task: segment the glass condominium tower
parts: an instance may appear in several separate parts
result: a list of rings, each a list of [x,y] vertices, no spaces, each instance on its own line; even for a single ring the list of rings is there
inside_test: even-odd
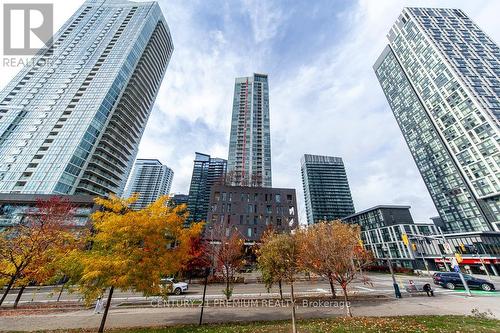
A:
[[[330,221],[343,218],[354,213],[354,206],[344,164],[342,158],[338,157],[305,154],[301,160],[301,170],[306,210],[308,224],[313,224],[322,221]]]
[[[219,158],[214,158],[209,155],[197,152],[196,151],[188,199],[188,207],[189,213],[188,222],[195,222],[206,221],[209,208],[210,197],[212,186],[217,183],[224,184],[227,170],[227,160]]]
[[[420,172],[448,232],[460,232],[500,230],[500,155],[499,151],[500,83],[500,49],[463,11],[456,9],[405,8],[388,34],[389,45],[384,49],[374,66],[375,72]]]
[[[137,152],[139,142],[173,51],[173,46],[169,29],[157,2],[131,2],[123,0],[88,0],[76,11],[55,35],[50,45],[35,56],[32,64],[23,68],[0,93],[0,192],[9,193],[106,195],[110,193],[121,194]]]
[[[268,76],[264,74],[254,74],[253,76],[236,78],[235,83],[230,138],[228,164],[228,177],[232,186],[272,187],[271,166],[271,152],[269,106],[269,95]]]
[[[136,202],[132,204],[132,208],[141,209],[152,203],[162,196],[169,194],[173,179],[174,174],[173,170],[156,159],[137,159],[132,169],[131,174],[124,192],[124,197],[129,197],[136,192],[139,196]]]

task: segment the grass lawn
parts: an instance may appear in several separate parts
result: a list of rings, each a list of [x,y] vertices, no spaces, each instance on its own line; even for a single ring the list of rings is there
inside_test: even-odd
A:
[[[473,317],[469,316],[409,316],[405,317],[387,317],[383,318],[367,317],[320,319],[299,321],[298,328],[299,333],[360,332],[471,332],[500,332],[500,321]],[[180,326],[161,328],[147,328],[122,330],[114,330],[111,332],[145,333],[228,333],[232,332],[245,333],[287,333],[291,331],[291,324],[288,322],[257,322],[259,323],[223,324],[205,325],[201,327],[195,326]]]

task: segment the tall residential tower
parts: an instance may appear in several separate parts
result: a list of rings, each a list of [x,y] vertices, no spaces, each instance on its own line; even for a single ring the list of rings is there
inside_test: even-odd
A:
[[[239,186],[272,187],[271,166],[271,152],[269,106],[269,91],[267,74],[254,74],[253,76],[236,78],[234,93],[230,139],[228,163],[228,172],[231,185]]]
[[[173,46],[169,29],[157,2],[131,2],[123,0],[88,0],[76,11],[55,35],[51,45],[35,57],[32,64],[22,69],[0,93],[0,192],[6,193],[59,194],[81,194],[104,195],[111,193],[121,194],[137,152],[137,148],[173,51]]]
[[[169,194],[171,187],[174,174],[173,170],[155,159],[137,159],[133,167],[129,180],[125,189],[124,196],[129,197],[136,192],[139,196],[137,200],[131,207],[139,209],[143,208],[157,200],[161,196]]]
[[[393,112],[442,220],[448,232],[461,232],[498,230],[500,225],[500,130],[499,126],[500,112],[500,49],[463,11],[456,9],[405,8],[388,34],[389,43],[374,65],[374,69]]]
[[[212,186],[217,183],[224,184],[227,170],[227,162],[225,159],[217,158],[213,158],[206,154],[198,153],[197,151],[195,159],[188,198],[189,222],[193,222],[206,221],[209,207],[209,203]]]
[[[354,206],[344,165],[342,158],[336,157],[305,154],[301,160],[301,170],[308,225],[319,221],[340,219],[354,213]]]

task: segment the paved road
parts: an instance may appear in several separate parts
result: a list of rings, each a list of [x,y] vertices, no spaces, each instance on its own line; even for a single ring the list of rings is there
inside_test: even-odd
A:
[[[369,274],[370,284],[365,284],[360,281],[356,281],[351,287],[350,292],[354,294],[368,294],[372,293],[392,295],[394,292],[390,275],[386,274]],[[34,288],[27,288],[21,299],[21,304],[26,304],[32,302],[47,302],[51,303],[56,301],[60,290],[58,287],[45,287],[40,289]],[[304,281],[296,283],[295,289],[298,293],[317,294],[326,294],[330,292],[330,287],[328,283],[324,281]],[[249,284],[236,284],[234,288],[234,295],[242,297],[257,295],[265,296],[269,295],[263,284],[255,283]],[[113,303],[143,301],[147,299],[139,293],[115,291],[113,299]],[[189,287],[189,292],[184,295],[179,297],[171,296],[171,299],[201,299],[203,285],[191,284]],[[220,284],[212,284],[207,287],[207,292],[208,298],[223,298],[222,290],[224,286]],[[398,276],[397,279],[400,286],[407,283],[409,279],[413,279],[417,283],[424,282],[428,282],[432,283],[432,279],[427,277],[418,277]],[[69,293],[65,291],[61,296],[61,301],[78,301],[81,296],[77,293]],[[15,289],[8,296],[4,304],[8,305],[14,302],[17,292]],[[277,295],[278,291],[277,285],[271,289],[271,295]],[[289,287],[284,284],[283,289],[285,293],[289,293]],[[500,289],[500,277],[494,282]],[[439,293],[447,291],[437,287]],[[340,293],[340,287],[336,286],[338,293]]]
[[[426,315],[448,314],[455,315],[469,315],[474,308],[482,312],[491,311],[496,318],[500,318],[499,296],[493,293],[486,296],[477,294],[469,299],[459,292],[450,292],[440,293],[435,297],[431,298],[424,296],[407,297],[400,299],[388,298],[374,302],[361,301],[352,303],[352,310],[355,316],[381,316]],[[108,328],[143,326],[160,326],[190,323],[195,325],[198,321],[200,308],[196,306],[171,308],[160,307],[120,308],[115,306],[110,311],[107,323]],[[9,317],[0,317],[0,331],[26,331],[58,329],[85,328],[90,329],[98,327],[102,315],[94,314],[92,310],[81,310],[65,313]],[[239,307],[209,307],[205,309],[204,322],[223,322],[273,320],[282,320],[290,318],[290,307],[271,304],[264,306],[243,305]],[[325,305],[320,303],[315,306],[306,307],[299,303],[297,313],[299,318],[311,318],[330,317],[343,315],[345,311],[342,302]]]

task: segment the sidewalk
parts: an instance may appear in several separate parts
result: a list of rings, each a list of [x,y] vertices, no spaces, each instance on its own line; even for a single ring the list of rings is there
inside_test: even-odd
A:
[[[414,315],[470,315],[472,309],[477,309],[481,312],[491,311],[496,318],[500,319],[500,307],[498,307],[499,297],[479,297],[466,298],[459,293],[432,298],[424,297],[409,297],[397,300],[393,299],[378,300],[370,302],[362,301],[352,303],[352,311],[355,316],[391,316]],[[200,308],[196,305],[183,307],[167,308],[153,306],[144,308],[113,308],[108,315],[107,328],[161,326],[180,324],[194,324],[198,323]],[[85,328],[90,329],[98,327],[102,315],[93,314],[93,310],[81,310],[70,312],[53,314],[7,317],[0,317],[0,330],[11,331],[24,331]],[[285,320],[290,318],[290,307],[268,304],[268,306],[251,307],[251,305],[236,307],[205,307],[204,322],[225,322],[275,320]],[[339,298],[339,303],[326,306],[319,304],[315,307],[304,307],[300,303],[297,310],[298,318],[318,318],[344,315],[345,309]]]

